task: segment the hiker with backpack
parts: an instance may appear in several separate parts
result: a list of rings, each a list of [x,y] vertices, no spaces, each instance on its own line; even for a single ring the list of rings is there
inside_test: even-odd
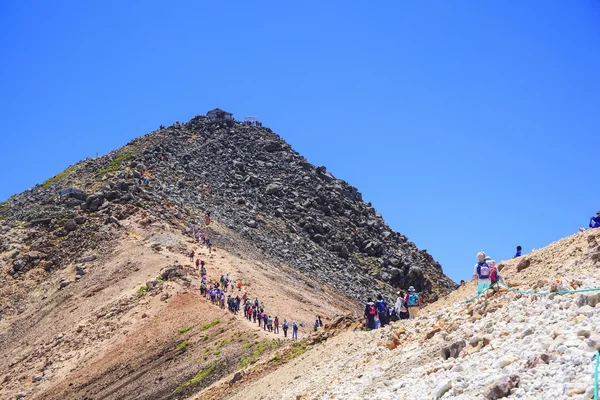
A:
[[[418,317],[420,308],[421,306],[419,296],[414,287],[410,286],[408,289],[408,293],[405,298],[406,303],[408,309],[409,319],[415,319]]]
[[[387,306],[381,294],[378,294],[378,299],[376,304],[377,308],[377,314],[379,321],[380,327],[383,328],[387,323],[388,322],[387,317]]]
[[[282,325],[284,336],[284,338],[287,338],[287,334],[289,326],[288,327],[288,323],[286,319],[285,318]]]
[[[484,292],[491,287],[491,281],[490,277],[491,271],[490,267],[485,260],[486,256],[484,252],[479,252],[477,255],[478,262],[474,268],[474,278],[477,278],[477,295],[480,295]]]
[[[278,334],[279,334],[279,320],[277,316],[275,316],[273,323],[273,333]]]
[[[365,306],[364,317],[366,318],[367,324],[367,328],[371,330],[376,328],[375,327],[375,316],[377,313],[376,307],[371,298],[368,298],[367,302]]]
[[[293,320],[292,325],[292,339],[298,339],[298,326],[295,320],[294,322]]]
[[[408,319],[409,317],[408,309],[407,304],[405,297],[405,295],[403,291],[399,291],[401,292],[397,292],[398,296],[396,303],[394,308],[397,315],[400,320]]]

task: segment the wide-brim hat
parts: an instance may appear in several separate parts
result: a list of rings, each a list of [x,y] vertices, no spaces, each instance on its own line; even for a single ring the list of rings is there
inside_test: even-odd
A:
[[[415,288],[412,286],[411,285],[408,289],[409,292],[415,292]]]

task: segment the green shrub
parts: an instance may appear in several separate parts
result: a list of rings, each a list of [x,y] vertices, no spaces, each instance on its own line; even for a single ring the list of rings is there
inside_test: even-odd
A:
[[[211,322],[203,326],[202,325],[201,331],[204,331],[220,323],[220,320],[215,320]]]
[[[146,286],[142,286],[138,289],[137,294],[137,295],[141,297],[142,296],[146,293],[147,289],[147,287]]]
[[[192,326],[182,327],[178,332],[180,336],[181,335],[191,330],[192,328]]]
[[[218,365],[217,363],[214,363],[199,371],[193,378],[186,382],[180,385],[175,389],[173,393],[176,393],[189,386],[192,385],[196,384],[200,382],[211,374],[215,369]]]
[[[177,346],[180,350],[185,350],[187,347],[189,343],[188,344],[188,340],[183,340],[178,343]]]

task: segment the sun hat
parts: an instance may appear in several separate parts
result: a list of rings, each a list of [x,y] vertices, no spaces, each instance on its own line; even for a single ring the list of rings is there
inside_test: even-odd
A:
[[[409,292],[414,292],[415,290],[416,289],[412,286],[411,285],[408,289]]]

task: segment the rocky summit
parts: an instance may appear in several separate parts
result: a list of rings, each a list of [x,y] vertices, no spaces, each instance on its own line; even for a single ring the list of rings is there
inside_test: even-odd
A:
[[[323,166],[314,166],[296,152],[279,136],[269,129],[233,121],[212,121],[199,115],[186,123],[163,128],[132,141],[125,146],[102,157],[82,161],[41,185],[9,199],[1,208],[6,218],[46,229],[29,237],[36,250],[15,259],[9,273],[15,277],[44,260],[46,269],[74,260],[78,248],[84,248],[104,235],[84,224],[88,215],[100,215],[117,222],[142,209],[163,221],[177,217],[191,223],[209,212],[214,220],[241,234],[247,244],[358,300],[381,293],[389,294],[413,286],[422,293],[425,301],[433,301],[457,286],[443,274],[441,266],[424,250],[420,250],[405,236],[391,229],[370,203],[364,202],[360,192],[343,180],[335,177]],[[44,251],[45,235],[71,238],[63,248]],[[141,172],[149,184],[139,184]]]

